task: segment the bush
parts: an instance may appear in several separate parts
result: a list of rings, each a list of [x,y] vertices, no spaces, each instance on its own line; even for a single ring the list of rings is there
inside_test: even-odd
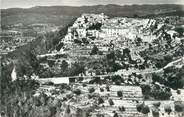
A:
[[[136,108],[138,112],[141,112],[144,106],[144,104],[138,104],[137,106],[136,104]]]
[[[115,81],[115,85],[121,85],[121,81],[119,80],[117,81]]]
[[[88,89],[89,93],[91,93],[95,92],[95,89],[93,87]]]
[[[84,83],[81,85],[84,87],[88,86]]]
[[[157,109],[153,109],[152,112],[153,117],[159,117],[159,110]]]
[[[144,114],[148,114],[150,111],[149,107],[148,106],[144,106],[142,110],[143,115]]]
[[[172,110],[170,106],[168,105],[164,107],[165,113],[166,111],[169,115],[172,111]]]
[[[90,55],[94,55],[98,54],[99,49],[98,48],[96,45],[94,45],[91,51]]]
[[[110,106],[114,105],[114,103],[112,99],[110,99],[108,100],[109,104],[110,105],[112,105]]]
[[[81,94],[81,90],[79,89],[77,89],[72,92],[76,94],[76,95],[80,95]]]
[[[161,85],[153,84],[143,84],[145,85],[141,85],[142,92],[144,96],[145,97],[149,97],[147,98],[151,97],[155,99],[166,100],[170,99],[170,97],[172,94],[170,88],[164,87],[159,86]]]
[[[122,97],[123,95],[122,91],[118,91],[117,94],[118,97]]]
[[[157,102],[155,103],[152,104],[157,108],[160,107],[161,102],[160,104],[160,102]]]
[[[71,111],[69,106],[68,105],[65,111],[65,112],[69,114]]]
[[[176,101],[174,104],[175,111],[178,112],[183,112],[184,110],[184,102],[180,101]]]
[[[110,91],[110,88],[107,84],[106,89],[108,91]]]
[[[98,100],[98,104],[100,104],[104,103],[104,102],[103,98],[99,97]]]
[[[123,106],[121,107],[119,107],[119,111],[124,112],[125,111],[125,107]]]
[[[181,91],[179,90],[176,91],[177,94],[181,94]]]
[[[148,114],[150,111],[149,107],[143,103],[142,104],[138,104],[136,107],[138,112],[142,112],[144,114]]]
[[[45,85],[48,85],[53,86],[55,84],[53,82],[49,81],[50,82],[46,82]]]
[[[99,89],[101,90],[99,91],[104,92],[104,89],[102,88]]]
[[[119,113],[114,113],[113,117],[119,117],[118,114]]]

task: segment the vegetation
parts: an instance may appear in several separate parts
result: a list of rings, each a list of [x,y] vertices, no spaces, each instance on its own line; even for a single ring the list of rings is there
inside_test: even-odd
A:
[[[98,104],[100,104],[104,103],[104,102],[103,98],[99,97],[98,100]]]
[[[126,111],[125,107],[124,106],[120,106],[122,107],[119,107],[119,110],[122,112]]]
[[[93,87],[88,89],[89,93],[91,93],[95,92],[95,89]]]
[[[118,91],[117,93],[118,97],[122,97],[123,95],[122,91]]]
[[[157,74],[153,74],[152,78],[154,82],[158,82],[174,89],[183,88],[184,86],[184,77],[183,79],[184,71],[184,65],[183,67],[179,69],[173,68],[175,67],[170,67],[166,69],[164,69],[164,74],[162,75]]]
[[[184,112],[184,102],[180,101],[175,101],[177,102],[174,102],[175,111],[178,112]]]
[[[108,101],[110,106],[114,105],[114,103],[112,99],[109,99]]]
[[[98,54],[98,50],[99,51],[97,46],[95,45],[94,45],[90,54],[90,55],[94,55]]]
[[[81,94],[81,90],[80,89],[76,89],[73,91],[76,95],[80,95]]]
[[[172,111],[171,106],[167,105],[164,107],[165,113],[166,111],[169,115]]]
[[[172,96],[170,88],[164,87],[162,87],[156,84],[149,85],[143,84],[145,85],[141,85],[142,92],[144,96],[145,99],[154,98],[155,99],[166,100],[170,99],[171,94]]]
[[[138,104],[136,107],[138,112],[142,112],[144,114],[148,114],[150,111],[149,107],[143,103],[142,104]]]

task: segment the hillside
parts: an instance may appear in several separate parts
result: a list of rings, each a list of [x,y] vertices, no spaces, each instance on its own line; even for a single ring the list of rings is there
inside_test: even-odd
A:
[[[174,15],[183,16],[184,12],[181,8],[182,8],[182,5],[135,5],[127,6],[129,5],[122,6],[110,4],[109,5],[105,5],[87,6],[76,7],[64,6],[53,6],[49,7],[43,6],[39,6],[31,8],[25,9],[20,8],[2,9],[1,12],[1,21],[2,27],[9,25],[20,23],[27,25],[29,24],[38,23],[49,23],[57,25],[64,25],[70,22],[72,18],[78,17],[83,13],[103,13],[111,17],[121,17],[125,16],[130,17],[138,17],[136,16],[143,17],[164,16],[172,16]]]

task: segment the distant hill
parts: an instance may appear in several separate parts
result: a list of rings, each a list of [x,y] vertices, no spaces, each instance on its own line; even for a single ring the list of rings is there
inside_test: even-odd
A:
[[[167,4],[163,5],[128,5],[122,6],[110,4],[109,5],[105,5],[87,6],[76,7],[66,6],[39,6],[26,9],[20,8],[1,9],[1,22],[2,26],[4,26],[12,24],[22,23],[26,25],[28,24],[39,23],[49,23],[57,25],[65,25],[73,19],[79,16],[83,13],[104,13],[109,16],[112,17],[118,17],[122,16],[133,17],[137,16],[142,17],[166,16],[174,16],[172,15],[184,16],[184,10],[182,10],[183,5],[171,5]]]

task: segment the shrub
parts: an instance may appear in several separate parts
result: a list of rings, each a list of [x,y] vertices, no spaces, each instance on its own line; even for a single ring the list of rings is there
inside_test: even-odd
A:
[[[76,95],[80,95],[81,94],[81,90],[79,89],[77,89],[72,92],[76,94]]]
[[[119,117],[118,114],[119,113],[114,113],[113,117]]]
[[[184,110],[184,102],[179,101],[175,101],[177,102],[174,102],[174,107],[176,112],[183,112]]]
[[[181,94],[181,91],[179,90],[176,91],[177,94]]]
[[[143,112],[141,113],[146,114],[150,112],[150,110],[148,106],[143,103],[142,104],[138,104],[136,107],[138,112]]]
[[[110,91],[110,88],[107,84],[106,89],[108,91]]]
[[[153,97],[155,99],[165,100],[170,99],[170,97],[172,94],[170,88],[164,87],[160,87],[160,85],[154,84],[143,84],[145,85],[141,85],[142,92],[145,98],[146,97]]]
[[[115,85],[121,85],[121,81],[119,80],[117,81],[115,81]]]
[[[99,91],[104,92],[104,89],[102,88],[99,89],[101,90]]]
[[[125,107],[123,106],[121,107],[119,107],[119,111],[123,111],[121,112],[125,111]]]
[[[118,97],[122,97],[123,95],[122,91],[118,91],[117,94]]]
[[[141,112],[144,106],[143,102],[142,104],[140,104],[136,105],[136,108],[138,112]]]
[[[153,109],[152,112],[153,117],[159,117],[159,110],[157,109]]]
[[[69,114],[71,111],[69,106],[67,106],[66,110],[66,114],[67,112]]]
[[[98,54],[99,49],[98,48],[96,45],[94,45],[91,51],[90,55],[94,55]]]
[[[159,108],[161,103],[159,102],[155,102],[157,103],[153,103],[154,106],[158,108],[158,106]]]
[[[88,86],[84,83],[81,85],[84,87]]]
[[[170,106],[168,105],[164,107],[165,113],[166,111],[169,115],[172,111],[172,110]]]
[[[110,106],[114,105],[114,103],[112,99],[110,99],[108,100],[109,104],[110,105],[112,105]]]
[[[88,89],[89,93],[91,93],[95,92],[95,89],[93,87]]]
[[[104,103],[104,102],[103,98],[99,97],[98,100],[98,104],[100,104]]]
[[[142,110],[143,115],[144,114],[148,114],[150,111],[149,107],[148,106],[144,106]]]

